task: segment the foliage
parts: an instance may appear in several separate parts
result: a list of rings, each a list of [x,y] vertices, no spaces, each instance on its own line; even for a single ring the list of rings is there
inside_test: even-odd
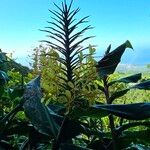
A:
[[[60,68],[61,67],[59,63],[56,60],[57,57],[59,57],[58,53],[52,49],[44,47],[45,46],[40,45],[40,46],[34,49],[33,60],[34,62],[32,68],[33,66],[33,70],[32,73],[35,77],[38,74],[42,75],[41,76],[41,83],[44,93],[44,100],[46,103],[53,102],[61,103],[62,100],[55,97],[61,93],[58,91],[61,91],[61,87],[58,86],[58,83],[59,79],[56,75],[61,73]]]
[[[94,60],[93,55],[96,49],[90,45],[83,48],[80,44],[92,37],[78,38],[92,26],[88,26],[80,30],[75,30],[79,25],[86,22],[87,16],[75,23],[75,15],[79,12],[79,8],[72,10],[72,1],[68,6],[65,0],[60,7],[54,4],[58,11],[50,11],[54,16],[52,18],[54,22],[48,22],[53,26],[47,27],[44,31],[49,33],[50,40],[44,40],[51,48],[45,48],[41,46],[35,49],[33,69],[33,76],[41,74],[28,82],[29,77],[25,78],[16,72],[8,72],[6,66],[7,59],[4,53],[0,53],[0,104],[1,109],[0,116],[0,149],[50,149],[54,150],[65,149],[85,150],[91,149],[98,150],[143,149],[148,149],[150,145],[150,129],[149,131],[150,124],[149,120],[150,116],[150,102],[136,103],[132,103],[132,99],[128,101],[125,96],[131,91],[150,90],[150,79],[142,79],[142,73],[121,77],[114,73],[116,69],[126,48],[132,48],[131,42],[127,41],[115,49],[111,51],[111,46],[108,47],[102,59],[97,62]],[[87,49],[89,50],[89,54],[83,52]],[[14,76],[11,80],[10,75]],[[17,103],[13,102],[17,100]]]

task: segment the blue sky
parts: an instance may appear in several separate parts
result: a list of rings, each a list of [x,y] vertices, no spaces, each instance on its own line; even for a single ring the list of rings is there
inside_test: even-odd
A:
[[[74,0],[73,7],[75,8],[79,6],[81,10],[77,16],[77,19],[81,18],[88,15],[90,16],[89,23],[96,28],[90,31],[85,35],[94,35],[97,36],[84,44],[97,44],[97,56],[101,56],[103,53],[103,51],[110,43],[114,49],[117,45],[118,46],[127,40],[130,40],[134,48],[134,51],[128,49],[123,59],[123,62],[128,63],[135,63],[144,64],[149,62],[150,56],[150,0],[91,0]],[[33,49],[40,44],[39,41],[46,38],[46,34],[37,30],[43,28],[48,25],[46,21],[51,20],[50,15],[48,9],[55,9],[53,2],[59,5],[61,2],[61,0],[0,0],[0,47],[3,51],[8,52],[13,52],[14,57],[19,61],[23,63],[27,60],[26,58],[28,54],[31,54]]]

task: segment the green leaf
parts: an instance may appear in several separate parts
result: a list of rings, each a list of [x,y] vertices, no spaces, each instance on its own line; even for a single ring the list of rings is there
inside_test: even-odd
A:
[[[135,83],[139,81],[141,79],[142,75],[143,74],[139,73],[137,74],[136,74],[129,76],[125,78],[120,79],[119,82],[130,83],[131,82]]]
[[[110,53],[105,54],[105,55],[98,63],[97,68],[100,76],[103,77],[108,75],[113,74],[121,60],[121,58],[126,48],[132,48],[133,50],[131,43],[128,41],[127,41],[121,45],[111,52],[107,51]]]
[[[130,89],[126,89],[118,91],[114,93],[113,93],[109,99],[110,104],[111,103],[116,99],[120,97],[121,97],[127,93]]]
[[[91,149],[85,148],[77,146],[70,144],[63,143],[62,145],[61,143],[61,150],[93,150]]]
[[[115,104],[99,105],[97,105],[93,106],[93,109],[97,110],[97,113],[99,109],[100,112],[99,113],[100,115],[102,111],[106,111],[107,113],[111,113],[113,115],[127,119],[132,120],[142,120],[150,118],[150,103],[137,103],[133,104],[123,104],[119,105]]]
[[[143,74],[139,73],[137,74],[136,74],[123,78],[116,80],[113,81],[109,83],[109,86],[112,85],[117,82],[130,83],[135,83],[139,81],[141,79],[142,75]]]
[[[105,55],[109,54],[111,49],[111,43],[107,48],[105,52]]]
[[[29,119],[33,125],[38,131],[47,135],[54,136],[56,137],[59,129],[59,125],[55,122],[55,119],[62,118],[56,114],[51,110],[47,107],[41,103],[42,94],[40,88],[40,78],[38,75],[38,77],[28,83],[26,86],[23,97],[24,101],[23,107],[26,115]]]
[[[102,109],[100,110],[96,109],[93,107],[83,108],[79,107],[75,107],[72,111],[70,115],[71,118],[78,119],[76,118],[90,117],[99,119],[103,117],[108,116],[110,113],[107,111]]]
[[[140,127],[138,126],[150,127],[150,122],[148,121],[142,121],[144,122],[138,121],[139,122],[135,121],[137,122],[133,121],[135,122],[124,123],[126,124],[121,125],[115,129],[116,135],[120,136],[118,135],[122,134],[122,132],[129,129],[129,128]]]
[[[23,106],[25,113],[33,125],[39,132],[47,135],[56,137],[57,135],[63,120],[63,117],[54,113],[56,112],[60,110],[61,110],[61,108],[53,105],[49,105],[49,107],[46,106],[41,103],[41,99],[42,95],[40,88],[40,77],[37,77],[37,78],[28,83],[25,90],[23,97],[24,97],[24,102]],[[83,129],[79,123],[69,119],[63,131],[62,139],[60,140],[65,141],[74,137],[80,134]],[[68,132],[69,130],[69,134]]]
[[[145,80],[147,81],[142,82],[131,87],[131,89],[135,88],[139,89],[150,90],[150,80]]]
[[[127,40],[125,43],[126,44],[126,48],[130,48],[133,49],[132,44],[131,45],[130,41]]]

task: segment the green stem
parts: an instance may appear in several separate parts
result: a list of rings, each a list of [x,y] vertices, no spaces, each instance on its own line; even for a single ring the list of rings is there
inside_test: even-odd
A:
[[[119,127],[115,130],[117,136],[120,136],[123,131],[133,127],[140,126],[144,126],[149,127],[150,126],[150,122],[146,121],[147,122],[133,122],[125,124]]]
[[[8,120],[9,120],[10,117],[15,115],[16,113],[22,109],[22,104],[19,104],[9,113],[1,120],[0,121],[0,122],[4,122]]]
[[[59,150],[61,142],[61,140],[63,136],[63,132],[65,127],[68,122],[68,119],[70,119],[66,116],[65,116],[60,128],[60,129],[55,141],[53,142],[52,146],[52,150]]]
[[[111,131],[112,139],[113,149],[116,150],[117,150],[117,145],[116,142],[117,144],[116,140],[117,141],[116,137],[117,139],[115,132],[115,127],[113,115],[109,115],[109,122]],[[106,102],[107,104],[111,104],[110,99],[109,101],[110,96],[109,91],[109,86],[107,81],[107,77],[104,77],[103,81],[104,85],[104,95],[105,93]]]
[[[22,104],[21,103],[19,104],[10,112],[3,118],[0,120],[0,128],[1,134],[0,141],[2,137],[5,133],[5,131],[8,127],[11,122],[11,121],[18,112],[19,111],[22,109]]]

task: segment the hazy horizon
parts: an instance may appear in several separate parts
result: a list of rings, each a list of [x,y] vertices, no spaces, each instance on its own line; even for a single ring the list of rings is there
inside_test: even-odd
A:
[[[74,0],[73,5],[73,9],[78,7],[81,9],[77,16],[76,15],[77,20],[85,16],[90,16],[88,24],[93,25],[94,29],[86,33],[84,36],[95,35],[96,37],[86,42],[85,45],[92,44],[97,45],[97,56],[102,55],[109,44],[112,44],[112,50],[123,43],[127,40],[129,40],[133,46],[134,51],[128,49],[123,57],[122,62],[123,63],[142,64],[149,63],[150,54],[149,50],[150,46],[150,10],[149,8],[150,4],[149,0],[142,1],[130,0],[110,0],[95,0],[91,1],[87,0]],[[27,1],[13,0],[10,1],[6,0],[0,0],[0,16],[1,20],[0,27],[0,47],[4,52],[13,53],[14,58],[16,58],[23,63],[25,62],[27,56],[32,53],[34,48],[40,45],[40,40],[46,39],[46,33],[40,32],[39,29],[43,29],[48,25],[46,21],[51,21],[51,15],[47,9],[56,10],[53,4],[53,2],[60,6],[62,1],[58,0],[25,0]],[[68,4],[71,0],[67,0]]]

